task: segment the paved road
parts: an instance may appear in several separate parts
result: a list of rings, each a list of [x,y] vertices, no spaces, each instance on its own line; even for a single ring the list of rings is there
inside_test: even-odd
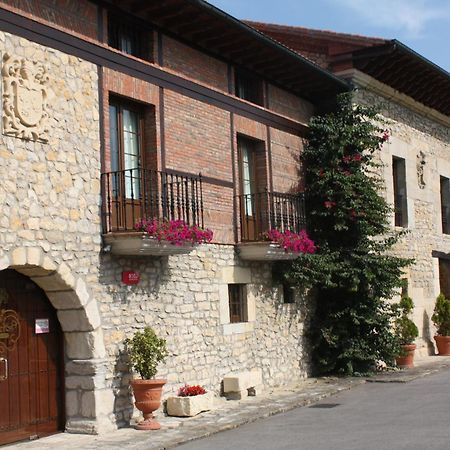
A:
[[[408,383],[368,383],[320,402],[321,407],[304,407],[241,427],[237,429],[220,433],[209,438],[178,446],[178,450],[373,450],[450,450],[450,368],[439,373]]]

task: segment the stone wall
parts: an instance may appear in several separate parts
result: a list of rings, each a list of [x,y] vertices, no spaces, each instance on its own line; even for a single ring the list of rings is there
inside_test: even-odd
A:
[[[415,264],[410,267],[406,276],[409,281],[409,294],[415,303],[414,320],[419,329],[420,335],[418,343],[422,354],[433,351],[433,343],[434,327],[430,320],[433,311],[435,299],[439,293],[439,282],[438,259],[432,256],[433,251],[450,253],[450,236],[442,233],[441,219],[440,176],[450,177],[450,118],[447,126],[436,122],[426,115],[395,101],[395,97],[387,99],[373,92],[361,89],[356,95],[356,101],[372,105],[377,104],[381,106],[381,113],[388,121],[387,127],[391,132],[391,138],[383,147],[381,158],[386,189],[385,194],[388,201],[393,205],[392,157],[396,156],[405,159],[406,167],[408,213],[408,232],[395,247],[396,254],[415,259]],[[419,176],[417,166],[424,160],[423,183]],[[392,224],[394,227],[394,220],[392,216]]]
[[[293,304],[283,304],[280,286],[272,282],[271,264],[244,264],[235,256],[234,247],[226,245],[204,245],[187,255],[162,258],[118,258],[112,255],[102,255],[98,291],[102,298],[100,306],[106,347],[110,365],[108,376],[115,393],[115,415],[119,425],[127,424],[132,412],[128,383],[130,378],[123,349],[123,340],[135,331],[147,325],[152,326],[160,336],[166,338],[170,355],[166,362],[160,365],[158,376],[167,378],[168,383],[164,391],[166,396],[173,393],[184,384],[202,384],[209,390],[220,393],[222,378],[231,372],[248,370],[257,368],[262,370],[264,386],[275,386],[297,381],[307,375],[308,363],[304,333],[305,322],[308,309],[307,304],[301,301]],[[253,310],[255,316],[249,312],[249,323],[228,324],[223,310],[228,308],[227,283],[234,280],[248,283],[248,308]],[[138,286],[127,287],[120,283],[121,271],[130,269],[137,270],[141,273],[141,282]]]

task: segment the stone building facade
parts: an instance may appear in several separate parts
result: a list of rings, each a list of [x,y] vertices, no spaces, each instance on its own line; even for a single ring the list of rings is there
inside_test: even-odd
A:
[[[266,199],[260,211],[287,203],[291,212],[270,216],[301,226],[301,171],[298,164],[309,117],[329,105],[346,84],[292,52],[255,33],[248,27],[199,1],[188,8],[175,0],[169,12],[158,2],[142,2],[135,15],[130,8],[133,2],[121,2],[121,11],[111,2],[70,1],[59,3],[6,0],[0,3],[0,44],[2,80],[2,132],[0,136],[0,165],[3,177],[0,187],[0,332],[0,397],[0,444],[63,430],[95,434],[128,424],[134,411],[128,385],[131,376],[124,350],[124,340],[148,324],[167,340],[169,356],[157,375],[167,378],[166,395],[175,392],[183,383],[200,384],[219,394],[222,377],[237,371],[258,370],[265,386],[285,385],[308,375],[308,357],[304,333],[308,309],[302,298],[288,303],[287,294],[272,276],[272,257],[286,257],[262,241],[262,233],[270,227],[267,218],[249,233],[249,206],[243,195]],[[134,229],[134,223],[150,211],[176,218],[195,220],[214,231],[214,240],[180,256],[170,246],[166,256],[145,254],[148,241]],[[250,147],[256,176],[250,190],[243,192],[244,149]],[[230,296],[238,287],[241,319],[231,317]],[[139,273],[140,283],[126,286],[121,277],[130,270]],[[201,14],[206,23],[183,32],[194,14]],[[269,63],[272,57],[288,62],[281,73]],[[146,174],[159,177],[154,192],[147,187]],[[146,210],[156,197],[156,210]],[[259,92],[247,94],[255,82]]]
[[[423,355],[434,353],[434,327],[431,321],[436,297],[441,291],[450,298],[450,237],[448,225],[450,218],[450,110],[449,106],[450,90],[450,79],[447,73],[415,53],[399,42],[361,36],[295,27],[249,22],[254,27],[352,83],[355,89],[355,102],[370,105],[378,105],[391,136],[388,142],[384,145],[380,154],[385,185],[385,196],[396,212],[392,214],[392,227],[398,231],[407,231],[395,249],[396,255],[415,259],[414,263],[405,274],[408,284],[407,291],[415,303],[414,320],[419,329],[418,352]]]

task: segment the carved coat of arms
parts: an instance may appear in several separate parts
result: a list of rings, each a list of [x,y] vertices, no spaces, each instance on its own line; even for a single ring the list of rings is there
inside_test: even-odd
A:
[[[26,59],[5,54],[3,58],[2,76],[3,80],[3,133],[9,135],[28,140],[48,142],[47,111],[47,88],[48,76],[45,66],[40,63],[26,60]]]

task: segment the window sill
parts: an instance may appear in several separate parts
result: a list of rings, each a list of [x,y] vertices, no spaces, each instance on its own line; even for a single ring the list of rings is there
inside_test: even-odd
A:
[[[235,323],[223,324],[223,335],[227,336],[228,335],[241,334],[250,332],[254,331],[254,322],[238,322],[240,323]]]

